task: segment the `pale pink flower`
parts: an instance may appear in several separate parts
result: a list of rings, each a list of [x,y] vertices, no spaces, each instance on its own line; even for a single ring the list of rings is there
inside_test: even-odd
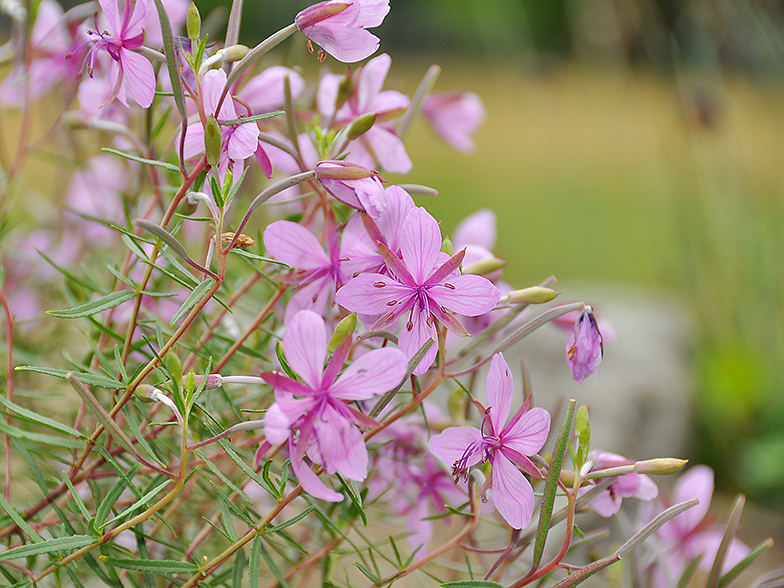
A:
[[[281,66],[272,66],[250,79],[236,95],[249,105],[255,115],[270,112],[281,108],[285,102],[284,87],[284,77],[289,76],[292,99],[296,101],[301,95],[305,87],[305,82],[301,75],[291,69]]]
[[[486,110],[480,98],[473,92],[457,92],[434,93],[429,95],[423,102],[422,112],[434,130],[447,144],[464,153],[472,153],[476,147],[472,137],[475,132],[486,120]]]
[[[372,128],[350,144],[348,160],[357,162],[366,167],[374,167],[374,159],[382,169],[394,173],[408,173],[412,168],[412,163],[406,152],[404,144],[388,121],[402,114],[409,107],[409,98],[398,91],[381,91],[391,65],[391,57],[387,54],[383,54],[369,61],[354,77],[354,88],[345,104],[335,114],[335,107],[340,76],[328,74],[322,78],[317,99],[320,111],[327,117],[334,117],[335,123],[340,126],[351,124],[358,116],[370,113],[378,115]]]
[[[298,13],[295,19],[296,26],[312,41],[318,44],[328,53],[340,61],[350,63],[363,60],[371,55],[378,49],[379,39],[365,29],[380,26],[389,10],[389,0],[330,0],[312,6]]]
[[[573,373],[574,380],[581,383],[595,371],[601,361],[603,354],[603,341],[591,306],[586,306],[575,324],[572,336],[566,347],[566,360]]]
[[[220,178],[223,179],[227,170],[231,169],[235,182],[241,176],[245,159],[255,155],[260,146],[258,140],[259,130],[255,122],[221,126],[221,153],[219,166],[217,171]],[[219,100],[227,78],[226,73],[221,69],[215,69],[207,72],[202,79],[202,99],[205,113],[213,115],[217,121],[237,120],[241,118],[235,108],[234,101],[230,95],[222,103],[220,112],[216,112]],[[191,159],[204,152],[204,125],[194,122],[188,126],[185,136],[184,155],[185,159]],[[271,175],[271,166],[262,166],[262,170],[269,178]]]
[[[347,281],[340,263],[340,251],[337,234],[333,234],[326,253],[319,241],[308,229],[294,222],[282,220],[271,223],[265,230],[263,237],[265,248],[271,257],[292,267],[294,271],[287,279],[297,285],[297,290],[288,303],[283,321],[287,322],[301,310],[314,310],[323,316],[336,290]]]
[[[467,476],[470,468],[486,461],[493,465],[488,483],[492,488],[492,500],[501,516],[515,529],[523,529],[530,523],[534,506],[534,496],[531,484],[518,468],[535,477],[544,477],[528,457],[539,452],[547,439],[550,426],[550,415],[542,408],[529,409],[530,403],[525,403],[507,424],[511,409],[513,394],[513,381],[509,367],[502,354],[498,353],[493,357],[487,377],[487,407],[480,429],[470,426],[451,427],[430,439],[429,450],[444,463],[452,466],[454,477]]]
[[[316,177],[322,185],[332,196],[351,207],[366,211],[372,218],[378,218],[385,210],[387,203],[383,186],[376,172],[366,169],[358,164],[342,161],[321,161],[315,167]]]
[[[634,498],[645,501],[653,500],[658,494],[658,488],[651,478],[647,475],[631,472],[614,478],[611,486],[600,494],[590,502],[589,507],[602,517],[608,518],[618,513],[621,507],[623,498]],[[587,462],[590,466],[589,472],[595,472],[616,467],[633,464],[635,462],[617,454],[599,450],[594,450],[589,453]],[[590,485],[581,488],[580,492],[584,493],[590,490]]]
[[[655,559],[652,574],[653,585],[659,588],[668,588],[677,584],[689,564],[696,558],[703,555],[700,565],[704,570],[710,570],[713,564],[724,533],[724,528],[710,526],[710,521],[705,518],[709,510],[714,488],[714,472],[707,466],[699,465],[690,469],[680,477],[674,486],[669,500],[661,508],[698,498],[700,503],[668,521],[655,534],[663,543],[665,550],[664,558]],[[731,544],[722,569],[723,574],[739,563],[749,554],[750,549],[742,542],[734,538]],[[643,515],[641,523],[646,523],[659,513],[659,509],[649,509]]]
[[[109,26],[109,30],[100,31],[97,15],[95,19],[95,31],[87,30],[88,35],[95,39],[87,57],[90,76],[92,74],[99,51],[106,51],[110,56],[109,75],[114,87],[107,103],[116,98],[127,106],[125,92],[129,91],[134,99],[140,106],[147,108],[152,104],[156,83],[154,70],[150,62],[134,50],[141,48],[144,42],[144,33],[143,28],[147,14],[147,3],[143,0],[132,3],[126,0],[122,15],[120,15],[117,0],[98,0]]]
[[[144,26],[146,44],[153,47],[160,47],[164,44],[160,26],[160,21],[156,5],[153,0],[136,0],[147,2],[147,17]],[[175,35],[178,35],[185,23],[190,2],[189,0],[163,0],[163,4]]]
[[[64,14],[60,4],[52,0],[42,0],[38,8],[36,19],[31,32],[29,50],[32,57],[29,68],[15,67],[0,84],[0,106],[18,108],[22,106],[26,100],[37,100],[54,86],[64,80],[72,77],[75,73],[75,64],[66,59],[72,46],[73,41],[63,18]]]
[[[288,441],[292,468],[303,488],[312,495],[330,501],[341,501],[343,496],[327,487],[304,461],[305,454],[331,474],[338,472],[350,480],[361,481],[367,477],[368,455],[362,435],[356,424],[368,424],[373,422],[348,403],[368,399],[394,388],[405,376],[407,365],[403,353],[393,348],[376,349],[356,360],[338,377],[350,347],[350,338],[336,349],[325,370],[327,335],[324,320],[314,312],[305,310],[295,314],[283,336],[283,346],[287,362],[303,381],[295,381],[277,372],[264,372],[261,377],[274,388],[275,402],[268,410],[265,417],[265,435],[269,443],[275,445]]]
[[[471,316],[483,314],[494,307],[500,296],[499,289],[482,276],[460,275],[459,269],[464,253],[460,253],[440,264],[441,252],[441,236],[437,221],[422,208],[414,208],[408,214],[398,235],[402,259],[385,245],[379,242],[379,249],[392,276],[380,274],[363,274],[349,281],[336,295],[337,302],[347,309],[369,315],[383,315],[373,326],[373,331],[386,328],[408,313],[399,340],[399,347],[409,359],[430,339],[437,341],[436,320],[456,334],[466,336],[467,332],[455,317],[455,313]],[[433,345],[413,372],[418,375],[429,369],[437,353],[437,345]]]

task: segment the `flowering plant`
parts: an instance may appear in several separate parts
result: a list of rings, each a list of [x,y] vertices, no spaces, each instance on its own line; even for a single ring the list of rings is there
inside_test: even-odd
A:
[[[678,481],[667,508],[651,502],[659,493],[652,474],[676,474],[686,462],[672,457],[640,461],[593,449],[586,407],[537,405],[524,363],[522,403],[516,401],[509,358],[512,345],[553,320],[571,329],[564,365],[580,383],[596,372],[606,343],[592,308],[584,303],[555,304],[554,278],[520,290],[500,280],[504,262],[494,256],[495,215],[484,209],[460,224],[452,241],[443,237],[438,221],[413,199],[436,190],[418,185],[385,186],[384,175],[412,169],[404,140],[419,111],[445,141],[462,152],[474,149],[472,134],[485,118],[484,106],[474,93],[431,93],[438,70],[431,67],[413,98],[382,88],[392,61],[385,53],[342,75],[325,73],[313,93],[299,72],[277,65],[255,72],[268,52],[301,31],[314,58],[356,62],[374,55],[380,41],[366,29],[379,26],[390,9],[388,0],[328,0],[299,12],[292,23],[251,49],[237,44],[242,2],[234,2],[224,43],[206,42],[198,9],[179,0],[102,0],[63,12],[50,0],[42,0],[33,11],[12,0],[1,4],[16,21],[17,64],[0,87],[0,99],[23,117],[20,147],[6,171],[3,189],[23,189],[18,169],[35,145],[80,137],[84,157],[65,190],[66,214],[49,230],[42,264],[27,246],[18,248],[26,263],[6,259],[0,297],[6,320],[8,370],[2,404],[5,465],[0,524],[0,571],[9,586],[177,586],[406,585],[413,573],[424,586],[574,586],[639,548],[643,555],[628,572],[637,586],[683,583],[702,566],[712,586],[727,585],[770,545],[749,550],[734,537],[742,500],[724,527],[704,528],[713,476],[698,465]],[[588,509],[610,518],[631,497],[651,504],[617,550],[589,562],[581,549],[604,532],[587,534],[575,522]],[[84,343],[63,328],[54,339],[68,347],[59,365],[37,365],[22,342],[57,319],[80,323]],[[46,93],[63,95],[62,107],[45,136],[30,138],[30,118]],[[35,286],[56,280],[65,279],[61,307],[47,312],[47,321],[23,322],[42,313]],[[557,548],[549,532],[565,520]]]

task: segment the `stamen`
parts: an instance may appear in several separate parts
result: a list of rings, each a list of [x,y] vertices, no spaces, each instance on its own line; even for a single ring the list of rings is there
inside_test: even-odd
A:
[[[446,281],[443,285],[448,288],[452,290],[455,290],[455,286],[449,283],[446,283]]]
[[[385,287],[386,284],[383,282],[376,282],[372,285],[376,288],[381,288]]]
[[[386,305],[392,307],[390,306],[395,306],[398,302],[397,300],[392,300],[388,302],[387,301]]]

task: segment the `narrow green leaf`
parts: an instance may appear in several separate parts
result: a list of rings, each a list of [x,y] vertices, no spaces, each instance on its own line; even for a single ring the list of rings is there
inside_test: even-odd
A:
[[[724,575],[719,583],[719,588],[725,588],[750,566],[764,553],[773,546],[773,540],[768,538],[753,549],[742,561],[737,564]]]
[[[601,570],[621,560],[621,558],[617,553],[602,559],[588,565],[574,572],[569,576],[552,586],[552,588],[567,588],[578,585],[592,576]]]
[[[245,566],[245,561],[244,550],[240,549],[237,553],[234,564],[232,574],[232,588],[242,588],[243,573]]]
[[[148,502],[151,500],[164,489],[172,483],[170,479],[160,484],[144,495],[135,503],[124,511],[110,522],[120,524],[129,518],[135,512],[147,506]]]
[[[746,499],[745,495],[739,493],[734,504],[721,541],[712,566],[706,586],[706,588],[717,588],[721,578],[721,572],[735,535]]]
[[[237,119],[225,120],[221,120],[217,121],[219,125],[227,126],[238,125],[254,122],[259,120],[263,120],[285,114],[285,111],[274,111],[270,112]]]
[[[250,553],[249,570],[249,574],[250,588],[259,588],[260,577],[261,540],[259,536],[256,536],[253,540]]]
[[[306,509],[290,519],[280,524],[273,527],[269,527],[264,530],[264,532],[269,534],[276,533],[286,528],[295,524],[304,518],[314,510],[314,506],[311,506]]]
[[[85,384],[106,389],[123,389],[125,386],[120,381],[103,376],[82,372],[77,372],[70,370],[33,366],[16,366],[15,371],[29,371],[44,374],[62,379],[66,379],[67,374],[71,374]]]
[[[206,294],[212,285],[214,281],[210,278],[203,281],[193,289],[187,298],[180,307],[170,321],[170,325],[174,325],[187,315],[187,314]]]
[[[238,248],[234,248],[230,252],[253,261],[264,262],[280,266],[286,269],[292,269],[289,265],[279,261],[254,254],[244,250]]]
[[[137,293],[127,290],[123,290],[108,294],[99,298],[71,308],[55,310],[48,310],[45,314],[59,318],[73,319],[91,316],[117,306],[134,298]]]
[[[0,420],[0,431],[14,438],[41,443],[48,445],[73,449],[80,449],[84,448],[85,444],[84,440],[79,440],[22,430],[6,424],[4,420]]]
[[[66,425],[20,406],[3,397],[0,397],[0,403],[13,412],[16,418],[41,425],[78,438],[83,439],[86,437],[82,433]]]
[[[265,561],[268,567],[275,577],[280,584],[282,588],[290,588],[289,584],[288,584],[283,575],[278,567],[272,559],[261,541],[259,541],[259,546],[261,554]]]
[[[237,465],[242,471],[246,475],[273,496],[277,494],[271,485],[270,485],[246,463],[242,459],[231,447],[229,443],[226,439],[222,439],[217,442],[226,453]]]
[[[95,524],[98,529],[102,529],[107,523],[109,514],[110,514],[114,505],[126,488],[126,482],[124,479],[120,478],[103,498],[96,511],[95,520]]]
[[[56,552],[68,551],[75,550],[95,542],[95,538],[89,535],[75,535],[51,539],[38,543],[30,544],[11,549],[0,553],[0,561],[7,561]]]
[[[99,558],[106,564],[122,569],[160,574],[194,573],[198,571],[198,567],[195,563],[173,560],[137,559],[126,559],[102,556]]]
[[[169,247],[171,251],[187,262],[192,260],[181,243],[168,231],[157,224],[145,219],[137,219],[133,221],[135,225],[149,232],[159,239]]]
[[[108,152],[139,163],[149,165],[157,166],[176,173],[180,171],[178,167],[170,163],[154,160],[144,158],[110,148],[102,148],[102,151]]]
[[[354,481],[346,481],[340,474],[336,472],[336,476],[348,494],[353,504],[358,511],[359,515],[362,520],[365,527],[367,527],[368,523],[367,517],[364,511],[363,502],[359,491],[358,484]]]
[[[0,491],[0,506],[8,515],[24,534],[28,536],[34,543],[38,543],[44,541],[44,540],[24,519],[14,508],[10,503],[8,503],[2,493]]]
[[[358,570],[376,585],[381,585],[382,580],[379,576],[371,572],[369,568],[361,563],[356,561],[352,563]]]
[[[575,401],[570,399],[568,410],[554,448],[543,492],[543,501],[541,506],[536,538],[534,546],[532,570],[537,569],[542,558],[546,541],[550,528],[550,520],[552,516],[556,493],[558,488],[558,482],[575,410]]]
[[[63,478],[70,491],[73,501],[77,506],[81,515],[86,521],[90,521],[92,518],[91,514],[84,503],[82,499],[79,495],[68,475],[64,473]]]
[[[686,568],[680,578],[677,584],[677,588],[687,588],[690,584],[692,579],[699,568],[700,564],[704,558],[703,553],[692,560]]]

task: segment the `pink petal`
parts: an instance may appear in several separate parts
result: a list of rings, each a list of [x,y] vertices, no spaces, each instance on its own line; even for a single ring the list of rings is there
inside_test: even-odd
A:
[[[459,223],[452,235],[452,242],[456,251],[468,245],[478,245],[491,252],[495,245],[497,236],[496,221],[496,213],[489,209],[482,209],[467,217]]]
[[[291,424],[286,416],[281,410],[277,403],[273,403],[267,410],[264,416],[264,434],[267,441],[273,445],[278,445],[283,443],[289,438],[290,428]]]
[[[291,459],[291,467],[303,489],[314,497],[331,502],[340,502],[344,499],[343,495],[328,488],[303,460]],[[294,449],[290,441],[290,454],[294,455]]]
[[[546,410],[536,407],[527,412],[506,430],[501,433],[502,445],[525,455],[534,455],[540,451],[547,439],[550,426],[550,415]]]
[[[407,516],[406,528],[409,533],[408,541],[409,547],[412,552],[416,551],[415,561],[428,554],[427,545],[432,537],[434,524],[433,520],[423,520],[430,515],[428,501],[419,499],[413,503],[408,511]]]
[[[381,232],[387,241],[387,244],[392,251],[396,251],[399,249],[398,240],[398,236],[403,223],[409,213],[415,206],[413,199],[405,190],[396,186],[391,186],[385,190],[387,201],[387,208],[377,222]]]
[[[255,114],[269,112],[277,109],[282,106],[285,100],[284,93],[284,77],[288,75],[291,89],[292,99],[296,101],[300,97],[305,86],[304,78],[295,71],[282,66],[271,66],[258,75],[251,78],[238,94],[251,108]]]
[[[396,91],[384,91],[377,94],[368,106],[367,111],[375,113],[379,115],[379,122],[385,122],[404,112],[408,107],[410,103],[408,96]]]
[[[133,11],[124,27],[120,36],[124,39],[130,39],[143,33],[143,28],[147,15],[147,7],[145,1],[136,1]],[[126,7],[124,11],[127,11],[128,0],[126,0]],[[126,17],[124,13],[123,18]]]
[[[479,316],[493,309],[500,299],[500,292],[494,284],[482,276],[467,275],[446,278],[443,285],[432,287],[429,291],[430,295],[442,306],[456,313],[467,316]]]
[[[610,518],[619,512],[622,505],[622,496],[612,493],[608,489],[596,496],[590,503],[589,507],[596,513],[605,518]],[[588,491],[591,487],[588,487],[584,490]]]
[[[119,51],[121,65],[123,73],[123,83],[126,89],[128,89],[136,102],[144,108],[148,108],[152,104],[156,84],[154,70],[151,63],[145,58],[138,54],[121,47]],[[144,2],[137,2],[138,5]]]
[[[299,312],[305,310],[312,311],[323,317],[327,304],[331,298],[333,282],[328,275],[326,278],[314,280],[298,288],[287,304],[284,319],[284,323],[289,323],[292,318]]]
[[[335,108],[341,79],[340,75],[329,73],[325,73],[320,80],[316,98],[317,107],[319,112],[327,117],[332,117],[335,113]]]
[[[238,125],[227,141],[226,148],[229,158],[235,161],[242,161],[254,155],[258,147],[259,128],[254,122]]]
[[[385,192],[381,181],[377,176],[372,177],[348,181],[352,184],[362,209],[366,211],[373,219],[377,219],[382,215],[386,208],[387,204]]]
[[[400,350],[392,348],[385,348],[372,351],[356,360],[338,379],[330,390],[332,396],[346,400],[357,400],[366,399],[379,394],[385,393],[401,383],[407,371],[407,360]]]
[[[333,409],[327,409],[321,418],[316,419],[315,426],[317,437],[317,446],[321,454],[326,472],[332,474],[338,472],[350,479],[357,481],[363,481],[367,476],[368,457],[363,436],[356,426]]]
[[[382,127],[374,126],[362,136],[360,140],[368,144],[380,167],[388,172],[405,174],[410,172],[413,166],[402,141],[395,133],[388,129]]]
[[[418,283],[422,284],[431,273],[441,248],[441,233],[437,222],[424,208],[418,207],[411,210],[405,220],[399,234],[400,244],[404,262]]]
[[[716,529],[709,529],[694,534],[688,538],[684,548],[692,558],[702,554],[704,555],[700,565],[703,569],[710,570],[714,562],[721,542],[723,538],[723,531]],[[731,544],[721,570],[722,574],[727,572],[745,558],[750,552],[749,547],[739,540],[733,540]]]
[[[372,101],[382,88],[391,66],[391,57],[387,54],[382,54],[370,60],[363,68],[359,76],[359,80],[357,90],[357,100],[358,110],[362,112],[370,112],[369,107]]]
[[[486,385],[487,405],[490,409],[489,417],[493,426],[494,436],[499,434],[503,430],[509,416],[511,409],[513,393],[513,381],[509,366],[500,352],[493,356],[487,376]]]
[[[670,523],[675,523],[683,535],[688,534],[701,522],[709,510],[714,488],[714,474],[711,468],[704,465],[697,465],[681,475],[673,487],[671,501],[675,504],[697,498],[700,503],[670,521]]]
[[[258,145],[254,153],[256,160],[265,176],[269,179],[273,176],[273,170],[272,163],[270,159],[262,145],[261,141],[258,141]]]
[[[379,38],[364,29],[354,27],[332,26],[325,21],[304,31],[309,38],[323,48],[331,55],[338,60],[345,63],[352,63],[363,60],[377,51],[379,44]]]
[[[393,310],[395,305],[390,305],[391,302],[400,300],[409,293],[409,289],[387,276],[379,274],[363,274],[351,280],[337,291],[336,298],[337,303],[351,311],[371,315],[385,314]]]
[[[119,37],[122,26],[122,22],[119,16],[119,13],[117,0],[99,0],[99,4],[103,13],[107,20],[114,34]]]
[[[433,436],[428,444],[428,448],[431,453],[449,467],[452,468],[455,463],[462,458],[468,448],[473,444],[481,441],[482,437],[481,432],[477,428],[469,426],[461,426],[447,428],[440,434]],[[470,467],[479,463],[482,458],[481,452],[475,452],[468,458],[467,467]]]
[[[497,510],[510,526],[516,529],[526,528],[530,522],[533,513],[534,499],[533,489],[527,479],[513,465],[510,461],[499,452],[496,452],[493,464],[492,475],[492,498]]]
[[[286,358],[294,371],[314,390],[319,388],[326,355],[326,345],[327,341],[324,321],[319,315],[311,311],[305,310],[294,315],[283,337],[283,344]]]
[[[399,347],[409,361],[428,339],[433,339],[435,342],[414,370],[413,375],[421,375],[429,369],[436,357],[438,350],[438,336],[434,324],[428,324],[429,312],[420,310],[416,302],[411,313],[410,321],[405,322],[399,338]]]
[[[308,230],[299,224],[288,221],[276,221],[267,226],[264,232],[263,239],[266,250],[273,258],[297,269],[311,270],[330,265],[330,261],[317,238]]]

